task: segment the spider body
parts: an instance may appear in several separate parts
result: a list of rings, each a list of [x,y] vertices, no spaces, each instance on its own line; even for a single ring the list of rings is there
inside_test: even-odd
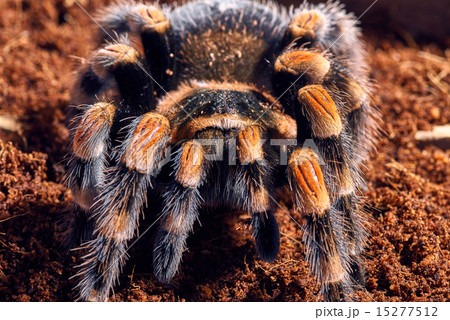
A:
[[[353,289],[364,284],[364,270],[359,256],[366,240],[357,192],[362,183],[358,167],[370,147],[375,126],[376,114],[369,104],[369,87],[358,30],[352,24],[355,19],[336,4],[312,6],[306,3],[289,13],[273,4],[236,0],[224,2],[214,0],[192,2],[174,8],[134,3],[110,6],[100,14],[101,46],[80,69],[73,96],[75,107],[70,113],[72,133],[72,156],[68,164],[67,183],[73,192],[75,200],[69,232],[72,246],[81,243],[86,252],[78,277],[80,299],[105,300],[117,278],[126,255],[127,244],[136,234],[140,213],[159,214],[159,227],[154,239],[153,266],[157,280],[168,282],[176,273],[188,235],[202,207],[211,204],[250,211],[257,252],[266,261],[275,260],[279,249],[279,230],[274,214],[275,205],[271,195],[278,188],[290,188],[295,204],[306,218],[304,238],[312,271],[322,285],[325,300],[345,300]],[[153,212],[145,205],[149,197],[160,197],[164,205],[162,213]],[[309,140],[313,147],[304,147]]]

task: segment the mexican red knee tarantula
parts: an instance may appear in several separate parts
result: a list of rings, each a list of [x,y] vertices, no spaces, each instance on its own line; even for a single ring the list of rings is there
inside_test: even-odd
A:
[[[78,287],[80,300],[105,300],[118,277],[126,255],[127,244],[136,234],[141,213],[150,197],[161,197],[163,204],[153,250],[153,267],[157,280],[169,282],[177,271],[188,236],[201,208],[211,203],[232,209],[242,209],[252,213],[252,226],[258,254],[265,261],[275,260],[279,249],[279,230],[273,213],[276,205],[270,193],[279,188],[290,188],[296,206],[305,217],[304,240],[312,272],[321,284],[325,300],[346,300],[354,288],[364,286],[364,270],[360,256],[365,240],[360,201],[357,194],[363,183],[358,167],[372,144],[376,113],[369,101],[370,88],[363,49],[353,15],[345,13],[339,4],[331,3],[314,6],[306,3],[288,12],[274,4],[240,0],[200,0],[173,7],[123,2],[105,9],[99,17],[101,40],[100,47],[79,70],[72,103],[79,106],[71,110],[72,152],[67,171],[67,182],[74,195],[75,203],[70,230],[71,240],[87,252],[78,274]]]

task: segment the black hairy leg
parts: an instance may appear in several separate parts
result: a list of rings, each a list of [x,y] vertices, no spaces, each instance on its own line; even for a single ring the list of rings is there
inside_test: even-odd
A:
[[[178,269],[178,267],[188,234],[192,229],[194,223],[197,218],[201,199],[198,188],[203,184],[206,174],[207,166],[202,145],[196,141],[190,141],[184,142],[175,157],[175,171],[174,180],[163,195],[165,206],[162,215],[163,221],[157,233],[153,253],[153,266],[156,277],[162,282],[168,282],[175,274]]]
[[[263,260],[270,262],[276,258],[279,250],[279,231],[277,222],[273,214],[273,204],[270,198],[270,193],[273,189],[271,178],[272,171],[272,166],[267,157],[272,156],[271,151],[267,146],[268,142],[263,129],[259,126],[249,126],[242,130],[237,135],[237,156],[239,165],[236,168],[235,173],[230,175],[228,184],[232,189],[230,193],[233,202],[240,203],[245,210],[249,211],[252,215],[252,222],[253,234],[256,244],[256,248],[259,255]]]

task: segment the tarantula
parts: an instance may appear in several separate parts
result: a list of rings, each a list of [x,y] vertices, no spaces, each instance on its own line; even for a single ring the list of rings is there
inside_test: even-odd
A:
[[[275,204],[270,193],[283,188],[290,189],[295,205],[305,217],[304,237],[306,256],[314,275],[322,285],[324,300],[345,300],[356,286],[364,286],[364,268],[360,256],[366,236],[358,191],[363,185],[359,166],[370,148],[376,125],[376,112],[370,103],[370,88],[360,34],[352,14],[347,14],[338,3],[314,5],[304,3],[295,9],[287,10],[271,2],[200,0],[173,7],[130,2],[123,2],[104,9],[99,16],[100,46],[80,68],[73,96],[74,108],[70,108],[71,156],[67,167],[67,183],[74,195],[75,207],[71,214],[70,240],[87,252],[77,274],[79,298],[85,300],[105,300],[118,277],[126,255],[128,241],[135,236],[142,211],[152,212],[145,204],[151,197],[160,197],[163,204],[153,250],[153,269],[158,281],[169,282],[177,271],[187,239],[201,208],[209,204],[248,211],[252,216],[252,228],[258,254],[265,261],[275,260],[279,249],[279,230],[274,214]]]

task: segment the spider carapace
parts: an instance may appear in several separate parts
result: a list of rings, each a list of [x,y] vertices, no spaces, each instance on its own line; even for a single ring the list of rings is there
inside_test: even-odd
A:
[[[86,300],[105,300],[118,276],[126,255],[127,244],[136,234],[141,213],[159,215],[153,253],[153,269],[158,281],[169,282],[177,271],[187,239],[201,207],[211,204],[248,211],[252,216],[252,227],[258,255],[266,261],[275,260],[279,249],[279,230],[274,214],[276,203],[272,195],[276,189],[290,189],[294,204],[306,219],[303,239],[312,272],[321,284],[325,300],[348,300],[355,287],[364,287],[364,272],[360,255],[366,239],[358,191],[363,184],[358,167],[372,145],[376,114],[369,100],[370,88],[360,35],[353,16],[336,3],[313,5],[306,3],[288,10],[271,3],[236,0],[224,1],[214,0],[189,2],[180,6],[162,7],[155,4],[124,3],[106,8],[98,15],[100,40],[99,48],[80,66],[73,95],[74,108],[70,109],[72,148],[66,177],[75,199],[68,230],[70,242],[86,251],[77,279],[80,298]],[[163,204],[162,212],[153,212],[145,206],[149,197],[159,197]]]

